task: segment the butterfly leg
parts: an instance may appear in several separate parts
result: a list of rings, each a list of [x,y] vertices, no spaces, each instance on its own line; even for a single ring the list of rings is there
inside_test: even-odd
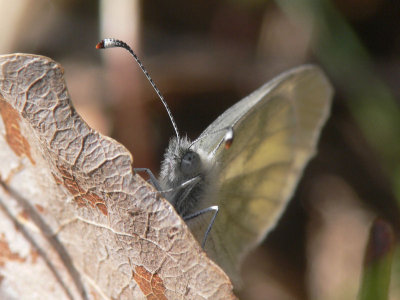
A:
[[[138,172],[145,172],[149,176],[151,184],[159,191],[161,191],[161,187],[157,179],[154,175],[150,169],[146,168],[134,168],[135,175]]]
[[[184,217],[183,219],[186,221],[197,217],[203,214],[210,212],[214,212],[210,222],[204,235],[204,237],[202,242],[202,246],[203,250],[205,248],[205,244],[208,236],[214,223],[219,210],[219,207],[217,206],[211,206],[194,213]]]
[[[149,168],[134,168],[134,170],[135,174],[139,172],[144,172],[149,176],[149,180],[152,185],[156,188],[159,193],[165,194],[171,192],[177,192],[184,188],[186,188],[185,192],[181,198],[185,199],[192,189],[198,182],[200,179],[199,177],[195,177],[188,180],[184,182],[179,186],[175,188],[165,189],[163,190],[160,185],[157,179]]]

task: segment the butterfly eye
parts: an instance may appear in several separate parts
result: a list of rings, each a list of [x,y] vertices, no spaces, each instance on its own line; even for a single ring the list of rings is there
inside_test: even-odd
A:
[[[191,151],[187,151],[183,156],[181,162],[181,171],[186,175],[194,175],[199,172],[200,164],[200,159],[199,155],[195,152]]]

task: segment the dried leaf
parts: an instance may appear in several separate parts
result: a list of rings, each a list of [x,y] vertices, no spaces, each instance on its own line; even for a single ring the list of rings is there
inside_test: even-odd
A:
[[[141,178],[132,173],[132,159],[130,153],[119,143],[94,131],[80,117],[72,107],[63,77],[63,69],[51,59],[41,56],[22,54],[0,56],[0,109],[2,122],[0,122],[0,173],[1,177],[0,204],[0,299],[15,299],[117,299],[225,299],[234,298],[230,281],[220,268],[208,259],[183,222],[168,202],[158,196],[154,189]]]

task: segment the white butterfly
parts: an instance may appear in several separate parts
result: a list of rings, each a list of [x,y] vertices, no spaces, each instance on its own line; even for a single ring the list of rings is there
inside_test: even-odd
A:
[[[174,123],[177,137],[171,139],[162,164],[158,187],[184,219],[189,219],[218,206],[218,215],[207,237],[205,251],[231,278],[234,282],[238,282],[240,262],[244,255],[262,241],[270,230],[274,227],[289,201],[307,163],[315,153],[318,138],[322,127],[328,118],[333,90],[327,78],[318,67],[308,65],[299,67],[283,73],[231,107],[221,115],[193,142],[185,138],[181,139]],[[189,227],[200,242],[208,225],[201,222],[189,222]],[[108,38],[102,48],[126,45],[132,54],[136,56],[125,43]],[[224,146],[227,141],[232,143],[228,150]],[[231,137],[231,133],[235,134],[233,143]],[[139,61],[142,70],[148,75]]]

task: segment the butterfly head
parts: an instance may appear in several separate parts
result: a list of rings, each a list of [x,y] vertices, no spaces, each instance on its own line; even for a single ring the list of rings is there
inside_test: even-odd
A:
[[[203,160],[197,149],[195,149],[191,146],[191,142],[186,138],[183,138],[178,141],[174,136],[170,141],[164,155],[164,159],[161,166],[160,180],[166,182],[169,187],[177,186],[186,180],[201,175],[203,168]]]
[[[175,207],[179,214],[184,215],[189,212],[194,208],[196,203],[195,198],[198,199],[203,194],[204,184],[213,168],[211,163],[208,159],[206,154],[194,144],[185,137],[178,141],[174,136],[170,141],[164,155],[164,159],[161,165],[161,169],[159,181],[162,189],[168,191],[165,196]]]

